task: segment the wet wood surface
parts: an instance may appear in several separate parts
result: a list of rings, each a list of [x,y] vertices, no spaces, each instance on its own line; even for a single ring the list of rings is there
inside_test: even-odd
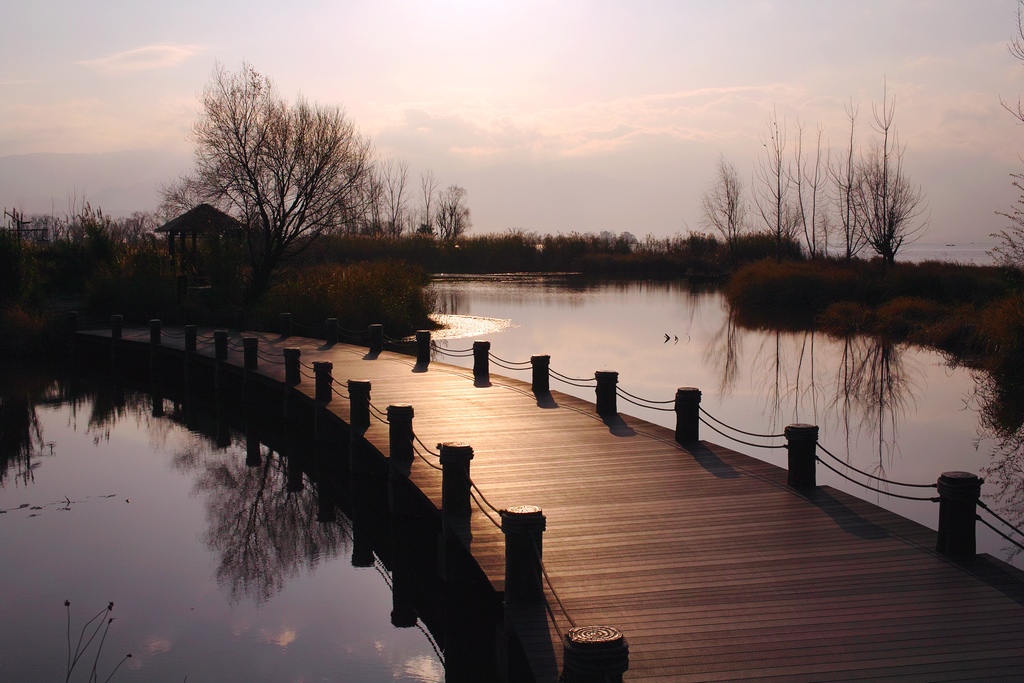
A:
[[[527,382],[492,375],[490,386],[476,386],[471,371],[433,361],[425,372],[415,367],[415,357],[386,351],[371,360],[366,348],[263,333],[244,333],[260,338],[260,377],[283,382],[282,348],[300,347],[304,378],[296,390],[313,396],[312,361],[332,361],[336,390],[329,409],[347,422],[346,379],[370,380],[372,406],[384,413],[388,404],[407,403],[414,407],[413,431],[434,452],[438,442],[462,441],[474,447],[470,478],[493,508],[537,504],[548,518],[543,541],[544,566],[564,611],[549,588],[547,594],[557,625],[541,611],[519,615],[518,630],[538,681],[555,681],[561,660],[560,634],[574,624],[610,626],[623,631],[631,649],[627,681],[1021,680],[1024,676],[1024,573],[988,556],[957,563],[935,553],[936,532],[840,491],[825,487],[805,495],[787,487],[783,469],[706,441],[684,448],[674,442],[672,431],[625,415],[605,421],[595,414],[595,404],[556,392],[539,402]],[[486,504],[472,513],[470,550],[497,590],[504,588],[504,540]],[[426,460],[415,458],[410,478],[440,509],[441,473],[426,462],[438,460],[421,448]],[[388,454],[388,425],[375,418],[365,436],[386,458]],[[232,334],[229,365],[242,367],[241,335]],[[212,332],[201,329],[198,354],[213,357]],[[184,349],[180,328],[162,341],[170,349]],[[149,330],[125,331],[125,340],[149,343]]]

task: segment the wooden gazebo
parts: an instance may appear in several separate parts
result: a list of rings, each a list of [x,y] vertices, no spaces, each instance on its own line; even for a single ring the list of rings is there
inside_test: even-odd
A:
[[[208,204],[203,203],[157,228],[154,232],[167,235],[169,255],[178,262],[180,271],[185,272],[188,260],[194,267],[198,267],[198,258],[197,239],[202,238],[212,238],[226,236],[240,236],[245,228],[240,221]],[[179,247],[175,247],[180,237],[180,258],[178,255]]]

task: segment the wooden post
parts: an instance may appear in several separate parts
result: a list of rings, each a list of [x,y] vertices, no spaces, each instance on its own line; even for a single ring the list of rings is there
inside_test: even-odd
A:
[[[292,313],[281,313],[279,316],[279,329],[281,337],[288,338],[292,336]]]
[[[546,524],[546,519],[540,507],[529,505],[511,507],[500,511],[501,527],[505,543],[505,600],[507,608],[512,609],[524,604],[540,602],[544,600],[544,593],[541,563],[543,546],[542,539]]]
[[[398,466],[408,468],[412,463],[414,458],[413,447],[413,437],[412,422],[414,414],[413,406],[407,404],[391,404],[386,408],[389,426],[389,461],[393,469]]]
[[[283,353],[285,368],[285,381],[286,385],[292,387],[301,383],[301,374],[300,367],[301,349],[297,347],[287,347],[283,349]]]
[[[788,462],[788,486],[799,489],[812,489],[816,487],[816,449],[818,437],[818,426],[799,423],[785,426],[784,433],[787,440]]]
[[[470,478],[470,461],[475,457],[471,445],[459,442],[440,443],[440,461],[442,468],[442,517],[461,517],[468,517],[471,513]]]
[[[427,368],[430,362],[431,340],[431,331],[421,330],[415,333],[417,349],[417,366],[423,369]]]
[[[409,492],[403,480],[408,477],[414,459],[412,422],[414,413],[412,405],[407,404],[392,404],[387,407],[387,414],[389,426],[389,462],[388,493],[389,510],[394,518],[409,516],[412,506],[408,499]]]
[[[333,367],[333,363],[329,361],[313,361],[313,367],[315,378],[315,402],[325,405],[331,402],[333,393],[332,390],[333,379],[332,375]]]
[[[225,330],[215,330],[213,334],[214,336],[215,360],[219,362],[223,362],[227,360],[228,354],[228,332]]]
[[[325,340],[327,344],[334,345],[338,343],[338,318],[327,318],[325,322],[325,330],[326,328]]]
[[[484,341],[478,340],[473,342],[473,351],[474,363],[473,370],[475,382],[479,384],[489,384],[489,354],[491,345],[489,341]]]
[[[118,314],[111,316],[110,322],[111,324],[111,339],[121,339],[123,335],[123,316]]]
[[[369,354],[372,356],[379,356],[383,349],[383,324],[371,324],[368,329],[369,347]]]
[[[937,552],[950,557],[961,558],[973,557],[976,553],[976,527],[977,505],[980,498],[982,479],[972,473],[956,471],[942,473],[938,479],[937,486],[939,497],[939,514]]]
[[[677,388],[674,405],[676,417],[675,440],[681,444],[693,443],[699,441],[699,407],[701,399],[701,390],[691,387]]]
[[[194,354],[197,350],[197,325],[184,325],[184,338],[185,352],[188,354]]]
[[[532,390],[535,395],[550,393],[550,379],[549,375],[550,355],[531,355],[532,377]]]
[[[596,371],[595,376],[597,384],[596,388],[597,404],[596,409],[598,414],[604,417],[613,416],[617,414],[617,398],[616,389],[618,373],[613,371]]]
[[[563,671],[559,680],[565,683],[622,683],[623,673],[629,669],[628,644],[622,633],[616,628],[600,626],[572,627],[566,634],[563,641]]]
[[[243,366],[246,371],[255,371],[258,367],[258,349],[259,339],[256,337],[242,337],[243,351]]]
[[[156,346],[160,345],[162,341],[161,334],[161,321],[158,319],[152,319],[149,321],[150,333],[150,341],[151,345]]]
[[[350,406],[350,426],[354,434],[362,435],[370,427],[370,398],[371,382],[367,380],[350,380],[347,383]]]

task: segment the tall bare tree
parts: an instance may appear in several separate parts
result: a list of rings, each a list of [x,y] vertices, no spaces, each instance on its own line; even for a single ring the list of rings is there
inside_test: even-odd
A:
[[[714,179],[701,196],[701,223],[703,227],[719,232],[727,243],[731,257],[735,258],[737,241],[745,226],[746,206],[743,200],[743,183],[734,165],[720,156]]]
[[[843,242],[842,246],[844,260],[851,261],[864,247],[864,234],[861,228],[861,219],[857,198],[859,186],[856,138],[856,123],[859,109],[851,101],[845,108],[850,127],[846,146],[829,162],[828,173],[834,192],[838,225]]]
[[[459,185],[451,185],[439,195],[435,221],[439,238],[445,241],[455,241],[472,226],[470,211],[465,202],[466,190]]]
[[[858,191],[857,195],[865,242],[887,264],[893,264],[897,254],[905,244],[913,241],[924,227],[924,195],[920,187],[911,183],[903,164],[905,147],[900,145],[893,124],[895,109],[895,99],[889,100],[884,88],[882,105],[873,107],[874,127],[880,137],[873,141],[867,155],[860,160]]]
[[[409,168],[407,162],[389,157],[382,162],[383,194],[384,205],[383,228],[385,234],[394,237],[400,236],[404,231],[408,222],[408,212],[407,208],[408,198],[407,192]]]
[[[436,204],[439,185],[433,170],[428,169],[420,175],[420,186],[421,218],[416,230],[418,234],[434,235],[434,220],[435,222],[434,209]]]
[[[802,230],[806,247],[810,256],[814,258],[827,252],[831,225],[831,217],[827,209],[826,198],[828,149],[823,147],[824,128],[819,125],[814,136],[815,148],[813,158],[804,155],[804,126],[798,121],[796,125],[796,138],[793,163],[791,169],[790,179],[796,194],[795,207],[799,226]]]
[[[787,146],[785,124],[780,129],[777,113],[774,109],[767,118],[767,131],[761,140],[765,155],[758,159],[754,172],[753,193],[755,210],[767,232],[773,236],[776,244],[776,259],[780,261],[783,251],[783,243],[794,238],[796,227],[796,213],[791,203],[790,175],[786,164],[785,151]]]
[[[360,208],[371,169],[371,143],[359,133],[340,107],[312,104],[299,97],[293,105],[282,100],[271,80],[244,62],[238,72],[231,72],[218,63],[200,98],[202,111],[192,130],[195,147],[195,170],[178,184],[188,188],[187,195],[198,197],[236,214],[248,227],[246,237],[250,268],[247,296],[251,302],[267,290],[286,261],[312,244],[317,237],[346,223]],[[172,187],[164,196],[169,200],[177,194]]]

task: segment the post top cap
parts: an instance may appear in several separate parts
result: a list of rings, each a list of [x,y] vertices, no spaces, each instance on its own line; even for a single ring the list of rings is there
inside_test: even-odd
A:
[[[438,444],[440,457],[445,458],[457,458],[469,460],[473,458],[473,449],[469,444],[462,442],[443,442]]]
[[[399,403],[394,404],[389,404],[386,409],[387,415],[397,414],[409,415],[409,417],[413,416],[413,407],[411,404]]]
[[[604,626],[583,626],[570,628],[566,635],[566,641],[573,645],[587,647],[600,647],[617,644],[624,640],[623,634],[616,628]]]
[[[520,505],[518,506],[511,506],[501,511],[505,514],[519,516],[528,515],[535,515],[542,514],[542,510],[540,507],[532,505]]]

